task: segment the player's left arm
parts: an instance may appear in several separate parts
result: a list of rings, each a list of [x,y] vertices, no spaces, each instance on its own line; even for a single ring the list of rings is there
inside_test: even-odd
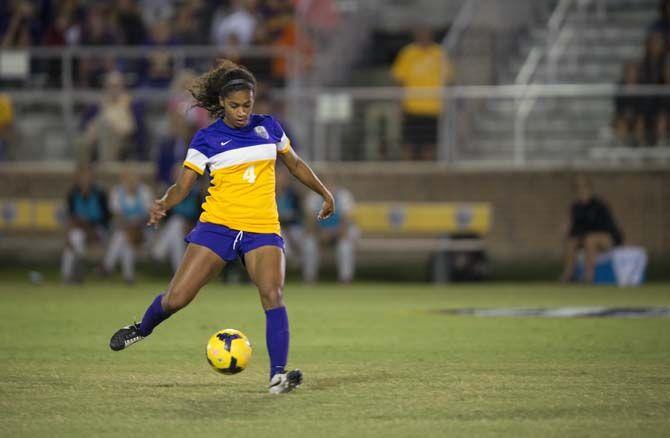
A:
[[[333,195],[331,193],[320,180],[310,167],[299,157],[291,147],[288,147],[286,151],[281,152],[278,154],[280,158],[294,177],[295,177],[303,184],[322,197],[324,201],[320,210],[317,216],[319,220],[329,217],[335,210],[335,203]]]

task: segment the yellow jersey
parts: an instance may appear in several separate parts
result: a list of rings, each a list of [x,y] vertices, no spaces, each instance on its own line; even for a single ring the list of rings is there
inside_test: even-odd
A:
[[[394,78],[406,87],[407,93],[403,103],[403,107],[406,113],[417,115],[427,115],[436,116],[442,111],[442,100],[438,98],[420,98],[412,96],[412,91],[424,87],[441,87],[452,80],[453,68],[441,46],[435,43],[427,46],[412,43],[402,49],[399,53],[392,67],[391,72]]]
[[[254,114],[250,118],[249,124],[242,128],[231,128],[220,119],[197,132],[188,148],[184,166],[195,171],[201,175],[208,169],[212,181],[203,205],[200,221],[223,225],[235,230],[259,233],[272,233],[281,234],[275,195],[275,164],[277,153],[287,153],[290,148],[290,142],[279,123],[272,116]]]

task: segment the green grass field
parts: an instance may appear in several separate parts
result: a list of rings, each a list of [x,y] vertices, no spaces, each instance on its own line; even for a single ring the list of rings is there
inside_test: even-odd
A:
[[[145,282],[129,288],[114,282],[92,282],[78,288],[49,283],[37,287],[20,281],[0,282],[0,437],[47,436],[51,437],[134,436],[324,437],[513,436],[670,436],[670,319],[602,319],[482,318],[439,314],[440,309],[460,307],[489,307],[670,305],[670,285],[656,284],[637,289],[562,287],[546,284],[493,284],[444,286],[376,284],[306,287],[289,283],[286,300],[292,325],[290,365],[303,369],[306,383],[296,392],[278,397],[266,393],[267,365],[263,314],[253,287],[210,284],[191,305],[158,328],[152,337],[126,351],[114,353],[108,349],[108,338],[119,326],[139,317],[165,282]],[[218,328],[238,328],[251,337],[255,350],[249,369],[235,376],[220,376],[211,370],[204,357],[205,342]]]

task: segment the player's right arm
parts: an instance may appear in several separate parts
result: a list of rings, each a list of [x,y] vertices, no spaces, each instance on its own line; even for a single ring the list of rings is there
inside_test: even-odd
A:
[[[167,189],[163,197],[154,201],[149,213],[149,220],[147,226],[155,225],[166,215],[168,210],[181,202],[188,195],[197,179],[199,173],[188,167],[183,167],[180,175],[176,182]]]

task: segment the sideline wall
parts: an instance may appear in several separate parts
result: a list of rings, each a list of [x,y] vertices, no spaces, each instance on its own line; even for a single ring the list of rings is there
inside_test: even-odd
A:
[[[416,163],[331,163],[314,166],[326,179],[348,187],[359,201],[438,201],[467,202],[484,201],[493,203],[493,229],[487,240],[491,255],[496,259],[504,261],[527,260],[555,260],[560,257],[563,229],[567,224],[569,207],[572,197],[571,181],[577,173],[586,174],[592,179],[596,193],[608,202],[626,237],[627,243],[645,246],[652,256],[670,256],[670,168],[558,169],[511,170],[499,169],[452,169],[440,165]],[[0,168],[0,198],[25,197],[62,198],[71,182],[72,166],[29,165],[5,163]],[[111,187],[121,167],[113,166],[99,171],[104,186]],[[152,181],[152,169],[150,165],[138,165],[137,169],[147,181]]]

